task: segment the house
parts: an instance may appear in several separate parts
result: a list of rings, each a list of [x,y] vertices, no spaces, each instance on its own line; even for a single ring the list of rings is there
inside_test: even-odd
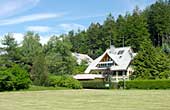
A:
[[[89,79],[104,78],[108,75],[110,75],[112,80],[118,82],[120,80],[124,79],[128,80],[130,75],[132,74],[134,70],[133,69],[131,65],[131,63],[134,58],[136,54],[137,53],[134,53],[131,47],[124,47],[116,48],[112,45],[110,48],[105,51],[102,55],[97,58],[89,65],[85,71],[85,74],[81,75],[77,75],[73,77],[79,80],[85,79]]]
[[[76,53],[72,53],[72,54],[76,59],[76,60],[79,65],[83,62],[81,61],[86,61],[89,66],[93,61],[93,59],[92,58],[85,54]]]

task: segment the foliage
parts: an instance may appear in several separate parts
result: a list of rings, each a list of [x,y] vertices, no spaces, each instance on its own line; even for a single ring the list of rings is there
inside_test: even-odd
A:
[[[151,37],[152,41],[155,46],[162,46],[162,44],[167,43],[165,42],[169,39],[170,31],[170,2],[166,0],[157,0],[159,1],[155,1],[157,2],[153,4],[144,11],[145,15],[146,15],[148,24],[149,26],[148,28],[151,35]]]
[[[4,37],[1,41],[2,46],[3,44],[3,48],[0,49],[2,53],[0,57],[0,61],[1,59],[0,64],[2,66],[11,67],[13,64],[21,62],[19,61],[21,56],[20,57],[18,45],[13,36],[13,34],[9,33],[8,34],[4,36]]]
[[[0,91],[6,91],[4,90],[9,91],[14,89],[13,79],[13,76],[10,72],[6,71],[0,71]]]
[[[149,40],[149,33],[147,27],[147,21],[146,19],[141,12],[137,6],[134,10],[132,15],[130,16],[131,15],[127,15],[126,26],[126,32],[124,36],[125,36],[125,45],[127,46],[131,46],[134,51],[137,52],[141,49],[141,44],[146,41]]]
[[[170,39],[169,37],[166,41],[168,41],[166,43],[164,42],[165,43],[161,45],[163,45],[162,48],[163,51],[168,54],[170,53]]]
[[[13,80],[14,88],[17,90],[21,89],[25,89],[29,88],[29,86],[31,82],[29,76],[29,74],[24,70],[17,65],[12,66],[14,67],[8,69],[7,72],[8,70],[10,74],[11,73],[13,76]]]
[[[83,87],[83,88],[92,89],[107,89],[110,87],[106,87],[106,83],[107,84],[109,83],[102,80],[88,80],[86,81],[81,81],[81,83]],[[110,88],[114,88],[114,84],[112,81],[111,86]]]
[[[32,79],[34,85],[42,86],[45,85],[46,82],[48,78],[48,69],[46,63],[45,57],[42,55],[38,55],[40,56],[35,57],[35,61],[34,59],[33,64],[30,75],[31,75],[31,79]]]
[[[42,46],[40,42],[40,36],[38,34],[31,32],[27,32],[24,37],[24,39],[22,43],[21,52],[20,52],[22,56],[21,61],[24,63],[22,63],[23,65],[21,66],[25,67],[25,69],[29,72],[30,72],[33,64],[33,62],[38,55],[42,54]]]
[[[133,80],[131,81],[126,81],[125,85],[126,87],[126,89],[170,89],[170,80]],[[119,87],[123,87],[123,82],[119,82]]]
[[[116,47],[127,46],[131,46],[135,52],[139,51],[141,47],[140,46],[141,43],[147,41],[145,40],[149,40],[149,36],[147,20],[143,13],[140,11],[138,7],[136,7],[136,8],[132,14],[126,14],[126,16],[123,16],[119,15],[118,19],[115,21],[113,16],[110,13],[107,17],[103,24],[104,25],[102,25],[98,23],[91,23],[91,24],[86,31],[83,31],[75,34],[72,30],[66,37],[68,37],[73,46],[72,45],[72,50],[79,53],[85,53],[92,57],[92,58],[96,58],[102,54],[110,45],[115,45]]]
[[[74,65],[74,72],[72,73],[77,74],[84,74],[85,69],[87,68],[88,64],[87,62],[83,60],[80,65],[78,63],[75,67]]]
[[[49,80],[48,85],[51,86],[60,87],[64,87],[74,89],[81,89],[82,87],[79,81],[75,79],[70,76],[55,76],[53,75],[49,77]]]
[[[17,65],[15,65],[11,68],[9,68],[5,70],[0,70],[0,91],[4,91],[15,90],[25,89],[29,88],[29,86],[31,82],[29,78],[29,77],[28,73]]]
[[[76,65],[76,61],[72,55],[71,50],[70,52],[71,46],[68,42],[64,40],[64,39],[63,37],[61,41],[57,36],[53,36],[49,41],[45,47],[44,48],[44,52],[46,56],[47,66],[48,64],[48,69],[50,73],[58,75],[69,74],[73,74],[74,66]]]
[[[154,48],[151,44],[150,42],[145,42],[142,47],[142,49],[143,50],[139,51],[132,64],[134,64],[133,65],[135,72],[131,75],[131,79],[157,79],[168,78],[170,75],[169,68],[170,70],[170,62],[167,56],[158,48]]]

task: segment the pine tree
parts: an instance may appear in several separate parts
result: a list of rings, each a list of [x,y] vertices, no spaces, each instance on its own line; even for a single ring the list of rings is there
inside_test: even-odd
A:
[[[138,52],[140,50],[140,46],[144,41],[149,40],[149,33],[147,27],[147,23],[146,19],[141,13],[141,12],[137,6],[135,10],[134,8],[134,11],[131,17],[129,14],[127,17],[126,32],[126,34],[125,39],[126,37],[125,45],[127,45],[128,47],[128,45],[132,47],[135,52]]]
[[[151,34],[151,38],[154,45],[155,46],[161,46],[163,45],[166,38],[166,37],[170,35],[170,6],[169,2],[165,0],[166,1],[162,0],[157,1],[155,4],[153,4],[148,8],[144,12],[147,18],[147,20],[149,27],[149,31]]]
[[[48,73],[48,69],[46,63],[46,61],[44,55],[40,54],[42,55],[36,55],[38,56],[34,58],[33,65],[32,67],[30,76],[32,80],[34,85],[43,86],[47,83]]]
[[[162,52],[160,48],[154,48],[151,43],[151,41],[146,41],[141,44],[141,50],[139,51],[132,64],[133,64],[135,72],[132,74],[131,78],[134,79],[155,79],[168,78],[170,75],[169,68],[170,70],[170,61],[166,55]]]

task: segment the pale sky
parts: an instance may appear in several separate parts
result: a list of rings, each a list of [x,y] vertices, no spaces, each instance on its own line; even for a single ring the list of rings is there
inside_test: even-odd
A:
[[[40,34],[42,43],[46,43],[49,38],[52,35],[59,35],[63,33],[66,33],[71,30],[75,30],[75,31],[79,29],[83,30],[87,28],[93,22],[98,22],[102,24],[108,14],[110,13],[116,18],[119,14],[123,14],[123,15],[127,12],[132,12],[132,11],[136,5],[137,6],[141,9],[143,9],[156,1],[157,0],[0,0],[0,39],[1,39],[3,35],[9,32],[14,33],[14,37],[20,42],[22,41],[24,33],[28,31],[32,31],[37,32]]]

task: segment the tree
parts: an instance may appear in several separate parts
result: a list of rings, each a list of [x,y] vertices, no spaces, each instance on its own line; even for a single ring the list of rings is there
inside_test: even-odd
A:
[[[127,19],[121,15],[119,15],[116,21],[116,23],[117,33],[118,33],[115,40],[117,48],[118,47],[122,47],[127,45],[127,43],[125,43],[126,39],[125,39],[127,35],[126,30],[127,32],[126,26],[127,28],[126,23],[127,25],[127,20],[126,22]]]
[[[126,38],[125,45],[127,46],[131,46],[135,52],[138,52],[139,51],[141,47],[140,47],[143,42],[149,40],[149,33],[147,27],[147,23],[146,19],[142,14],[138,7],[136,7],[133,12],[132,16],[128,15],[127,17],[126,32],[125,40]]]
[[[1,55],[0,57],[1,61],[0,65],[3,66],[11,67],[12,65],[12,64],[21,62],[20,61],[20,56],[21,58],[19,51],[18,45],[13,36],[13,34],[9,33],[8,34],[4,36],[4,37],[1,41],[1,42],[3,46],[1,49],[2,54]]]
[[[22,57],[21,59],[23,63],[23,65],[28,71],[29,73],[31,70],[31,68],[33,64],[33,62],[35,58],[36,57],[41,54],[42,54],[43,50],[42,52],[42,46],[40,42],[40,37],[39,35],[32,32],[27,32],[25,36],[24,35],[24,39],[22,43],[21,52]]]
[[[99,36],[102,38],[98,39],[99,41],[101,39],[101,42],[103,42],[101,46],[100,44],[100,47],[104,52],[106,48],[107,49],[111,44],[115,44],[113,45],[117,46],[117,42],[116,41],[115,43],[117,34],[116,23],[114,17],[110,14],[109,14],[104,22],[102,26],[102,31],[101,29],[102,36]]]
[[[132,74],[131,78],[134,79],[155,79],[168,78],[168,73],[170,77],[170,71],[169,73],[166,71],[169,71],[170,67],[169,68],[170,62],[170,61],[166,55],[158,48],[154,48],[151,43],[151,41],[145,41],[142,45],[141,51],[139,51],[133,62],[134,70],[136,71]]]
[[[154,46],[162,46],[162,45],[167,37],[170,36],[170,6],[169,1],[165,0],[159,0],[154,4],[153,4],[144,11],[145,14],[147,18],[147,20],[149,27],[149,31],[151,35],[152,43],[153,41]]]
[[[88,48],[88,44],[87,43],[89,42],[86,42],[87,38],[87,34],[86,31],[82,31],[78,33],[74,33],[73,31],[70,31],[66,37],[68,37],[68,38],[70,41],[72,45],[71,51],[73,52],[82,53],[88,53],[88,49],[86,48]]]
[[[73,74],[73,69],[76,64],[75,61],[76,63],[76,61],[72,55],[71,50],[70,52],[71,48],[71,47],[70,43],[69,43],[63,39],[64,40],[62,40],[56,36],[53,36],[48,42],[46,46],[44,48],[44,52],[46,56],[47,66],[48,64],[48,69],[50,73],[58,75],[69,74]]]
[[[89,27],[86,32],[87,34],[87,38],[86,42],[87,48],[87,54],[93,58],[99,57],[98,56],[104,51],[101,51],[101,53],[97,52],[100,47],[101,49],[103,45],[102,45],[103,43],[101,39],[105,37],[103,36],[102,36],[101,32],[102,26],[98,23],[92,23]]]
[[[88,65],[87,61],[83,60],[80,65],[78,63],[75,67],[74,65],[74,72],[72,73],[77,74],[83,74]]]
[[[31,78],[33,82],[34,85],[43,86],[47,83],[48,75],[48,70],[46,62],[45,57],[42,53],[41,55],[39,55],[36,57],[35,58],[33,62],[33,65],[31,71]]]

